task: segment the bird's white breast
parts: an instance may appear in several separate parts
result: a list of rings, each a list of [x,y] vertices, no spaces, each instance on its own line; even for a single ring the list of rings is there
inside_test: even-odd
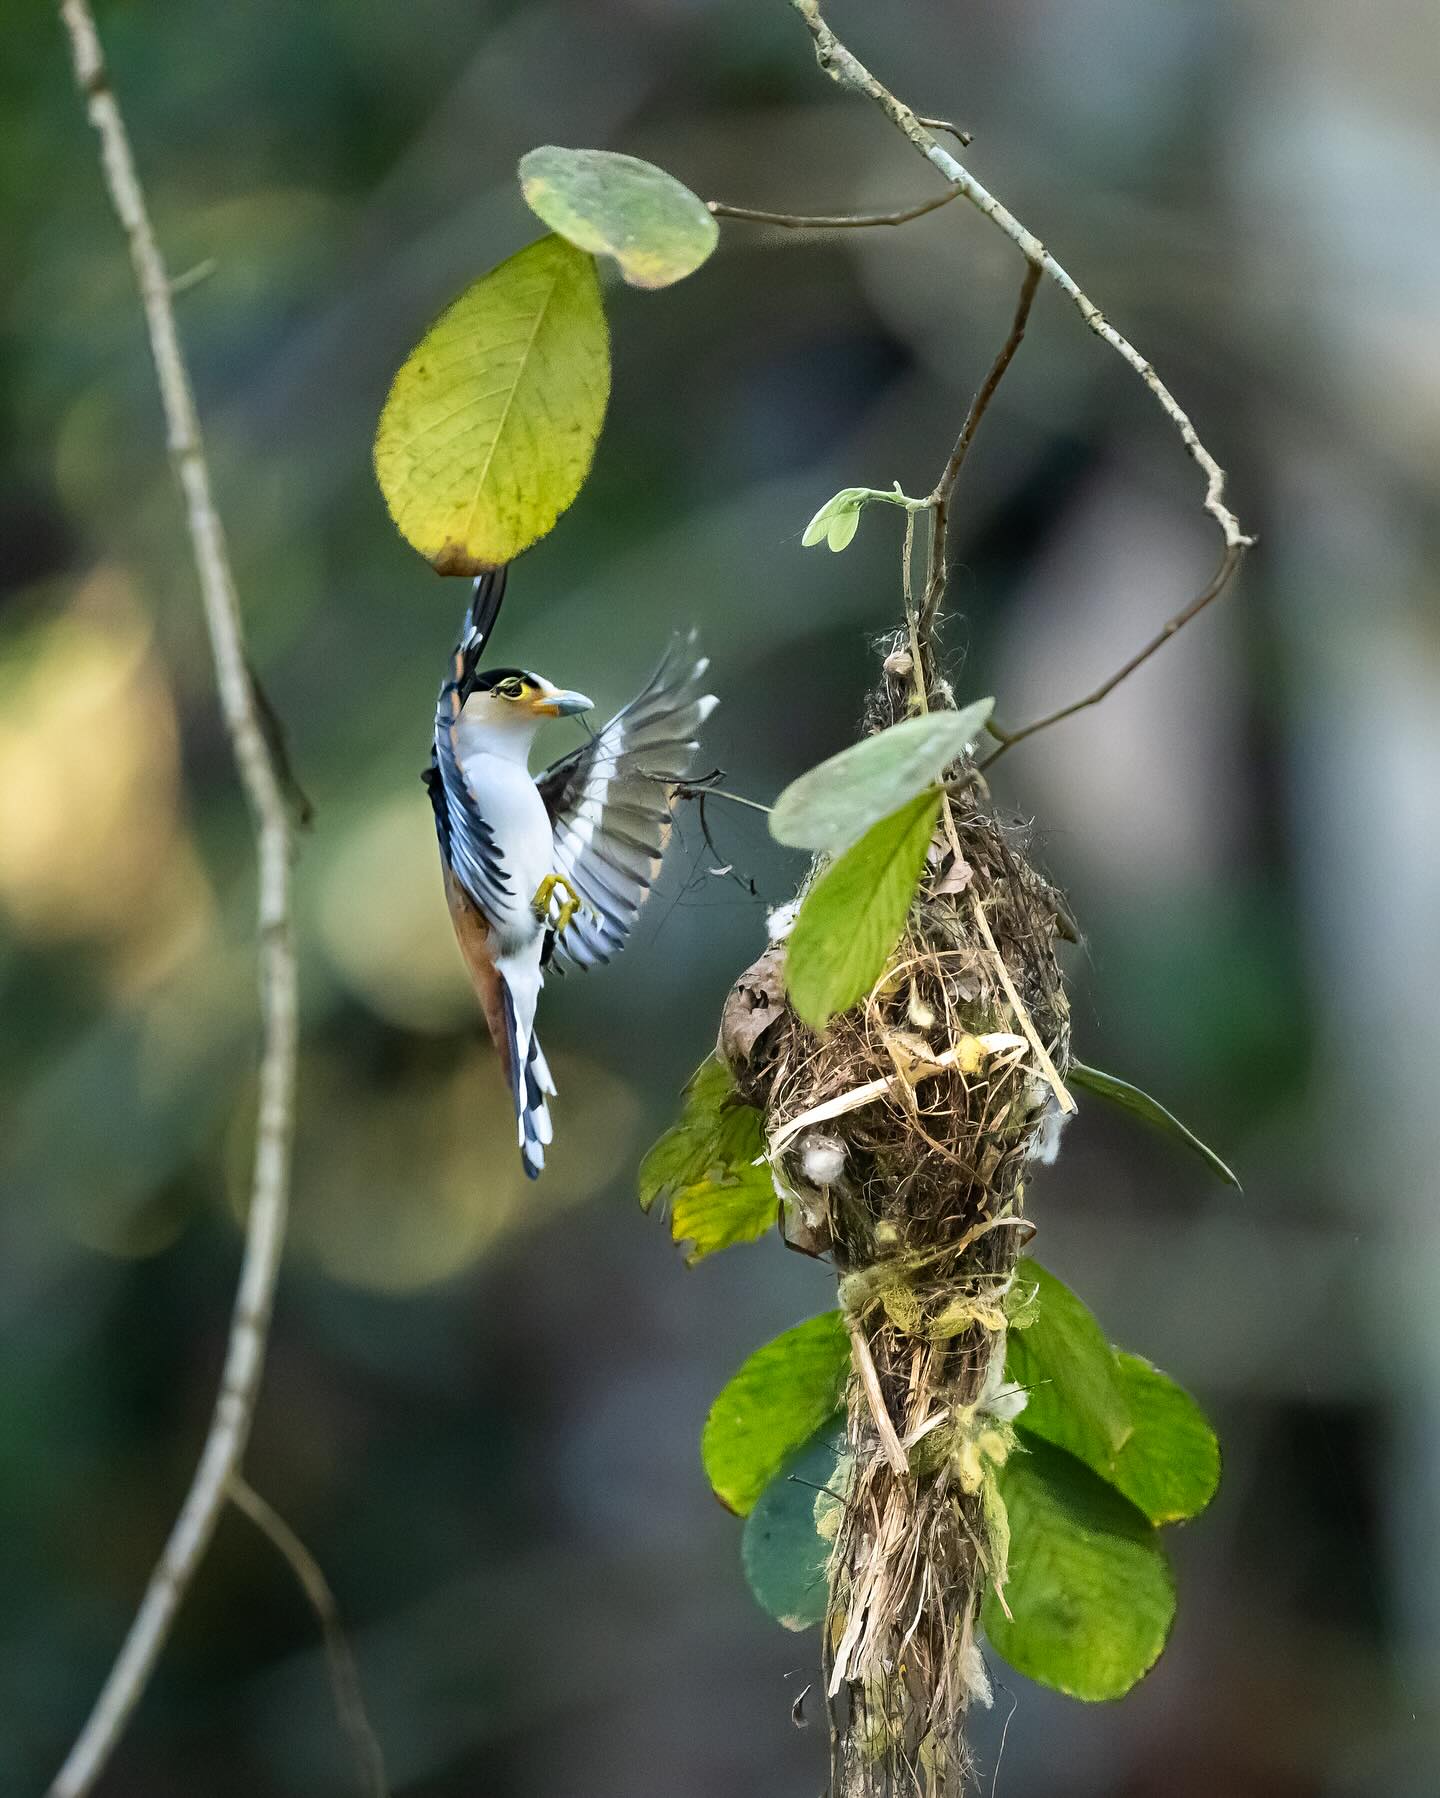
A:
[[[490,829],[511,892],[504,905],[495,907],[502,951],[511,952],[540,936],[542,927],[533,914],[532,901],[539,886],[553,867],[553,839],[550,821],[540,794],[526,766],[506,755],[481,750],[462,753],[461,767],[482,818]]]

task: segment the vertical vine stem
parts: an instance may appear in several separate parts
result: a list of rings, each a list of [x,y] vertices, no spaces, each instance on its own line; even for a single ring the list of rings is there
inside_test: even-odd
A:
[[[253,1171],[242,1263],[218,1393],[196,1471],[123,1645],[87,1720],[50,1788],[50,1798],[81,1798],[99,1779],[149,1681],[181,1603],[205,1554],[246,1448],[262,1372],[288,1206],[298,1039],[298,985],[290,906],[291,829],[280,772],[269,748],[247,662],[240,612],[221,519],[215,506],[199,420],[172,305],[172,286],[157,241],[88,0],[60,0],[59,13],[70,42],[76,80],[98,139],[104,180],[126,239],[143,310],[211,646],[221,712],[252,819],[258,860],[258,950],[262,1035]]]

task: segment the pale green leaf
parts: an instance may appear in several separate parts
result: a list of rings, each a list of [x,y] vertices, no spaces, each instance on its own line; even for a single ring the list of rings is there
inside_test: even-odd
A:
[[[1135,1431],[1124,1383],[1112,1349],[1094,1317],[1072,1291],[1031,1257],[1020,1260],[1015,1275],[1018,1289],[1037,1288],[1034,1321],[1024,1330],[1010,1330],[1007,1340],[1006,1376],[1027,1392],[1027,1404],[1016,1420],[1020,1428],[1072,1453],[1102,1477],[1111,1477],[1117,1456]]]
[[[752,1591],[763,1608],[787,1629],[799,1631],[823,1622],[828,1600],[827,1570],[833,1541],[845,1495],[844,1430],[838,1423],[821,1431],[788,1460],[763,1491],[748,1518],[742,1535],[742,1562]]]
[[[751,1355],[718,1394],[705,1423],[701,1444],[704,1467],[715,1493],[728,1508],[740,1515],[747,1514],[787,1457],[805,1442],[830,1418],[840,1404],[851,1363],[849,1335],[838,1311],[830,1311],[788,1330]]]
[[[939,812],[940,794],[922,791],[898,811],[875,824],[827,869],[805,898],[786,944],[785,980],[793,1007],[804,1022],[817,1032],[823,1030],[833,1014],[844,1011],[868,993],[884,969],[902,931],[921,876]]]
[[[1121,1697],[1153,1666],[1164,1647],[1176,1608],[1173,1578],[1154,1529],[1139,1512],[1070,1455],[1036,1440],[1030,1453],[1013,1455],[997,1475],[1010,1527],[1008,1577],[1003,1593],[1012,1615],[1007,1618],[993,1590],[986,1595],[982,1624],[994,1649],[1020,1673],[1070,1696],[1091,1702]]]
[[[858,525],[859,511],[873,490],[862,488],[846,488],[834,495],[813,515],[802,536],[802,546],[811,547],[826,539],[832,549],[843,548],[853,536]],[[838,546],[832,538],[835,527],[848,522],[849,534]]]
[[[658,1201],[671,1201],[671,1239],[694,1244],[688,1259],[692,1264],[717,1249],[761,1237],[777,1220],[778,1203],[767,1164],[754,1165],[765,1149],[762,1115],[756,1108],[735,1101],[733,1078],[724,1063],[712,1055],[686,1086],[681,1119],[653,1145],[641,1162],[638,1179],[640,1203],[647,1211]]]
[[[577,495],[589,470],[605,411],[610,383],[609,339],[593,259],[558,236],[548,236],[522,250],[468,288],[429,329],[397,373],[381,414],[374,449],[375,474],[400,533],[443,574],[470,574],[509,561],[547,532]]]
[[[533,149],[519,161],[520,184],[527,204],[548,226],[582,250],[613,257],[629,285],[649,289],[664,287],[689,275],[707,259],[717,245],[718,225],[705,204],[688,188],[657,166],[628,155],[604,150],[563,148],[551,145]]]
[[[1113,1468],[1105,1477],[1156,1525],[1185,1521],[1206,1507],[1216,1492],[1220,1477],[1219,1441],[1201,1409],[1186,1391],[1142,1358],[1122,1351],[1116,1354],[1135,1431],[1115,1457]]]
[[[912,513],[929,509],[930,498],[914,499],[903,493],[897,482],[891,490],[857,487],[847,488],[838,492],[815,513],[802,535],[802,546],[809,547],[825,540],[832,551],[841,551],[852,541],[858,527],[860,512],[867,503],[884,503],[900,507]]]
[[[957,711],[939,711],[900,722],[851,745],[791,782],[780,794],[770,816],[771,835],[786,845],[837,854],[935,782],[948,766],[963,755],[980,734],[993,708],[993,700],[986,698]]]
[[[1239,1190],[1240,1182],[1223,1160],[1159,1102],[1139,1088],[1117,1077],[1077,1061],[1071,1061],[1066,1072],[1072,1084],[1092,1092],[1134,1115],[1196,1154],[1221,1181]]]
[[[768,1166],[738,1168],[726,1174],[713,1175],[682,1189],[672,1201],[671,1232],[673,1242],[692,1244],[685,1263],[692,1266],[713,1252],[738,1244],[757,1240],[778,1223],[779,1203]]]

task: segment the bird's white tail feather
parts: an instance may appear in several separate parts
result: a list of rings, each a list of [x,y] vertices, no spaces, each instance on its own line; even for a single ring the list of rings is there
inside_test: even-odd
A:
[[[497,958],[496,966],[504,984],[512,1091],[517,1121],[517,1136],[525,1171],[530,1178],[537,1178],[545,1163],[544,1150],[554,1135],[546,1098],[556,1090],[544,1056],[534,1032],[534,1019],[543,977],[534,953]]]

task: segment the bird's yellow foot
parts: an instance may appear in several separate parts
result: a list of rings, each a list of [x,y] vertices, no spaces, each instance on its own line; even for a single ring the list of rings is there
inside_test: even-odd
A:
[[[549,922],[557,937],[562,936],[577,912],[584,909],[582,900],[567,877],[553,872],[544,878],[537,889],[531,906],[541,923]],[[564,895],[557,901],[556,893]]]

